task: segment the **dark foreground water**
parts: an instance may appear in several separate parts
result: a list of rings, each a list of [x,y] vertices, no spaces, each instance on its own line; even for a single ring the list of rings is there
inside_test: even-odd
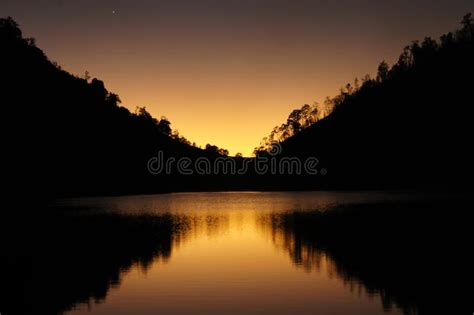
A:
[[[73,199],[57,202],[52,209],[55,214],[38,234],[41,242],[35,245],[31,276],[20,277],[26,284],[18,292],[26,292],[20,300],[24,307],[9,306],[4,310],[12,312],[22,309],[27,313],[38,314],[60,313],[71,314],[400,314],[404,313],[423,314],[443,310],[470,310],[472,293],[460,286],[473,283],[467,253],[471,244],[462,230],[467,218],[459,215],[466,212],[458,197],[399,193],[359,192],[311,192],[239,193],[186,193],[144,196]],[[23,260],[18,259],[8,265],[11,274]]]

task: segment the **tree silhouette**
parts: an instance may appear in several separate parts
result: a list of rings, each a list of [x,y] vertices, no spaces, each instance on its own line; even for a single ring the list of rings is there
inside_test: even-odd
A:
[[[10,167],[12,180],[29,186],[31,193],[46,199],[61,195],[101,194],[108,193],[117,194],[149,190],[158,191],[183,188],[182,181],[176,176],[167,177],[153,176],[147,171],[146,162],[160,150],[176,158],[187,156],[191,158],[211,157],[208,151],[191,146],[191,142],[171,129],[171,122],[163,116],[159,120],[153,117],[146,107],[137,107],[134,114],[121,105],[120,97],[106,89],[104,82],[86,73],[85,77],[74,76],[64,70],[55,62],[51,62],[35,44],[34,40],[23,38],[18,24],[11,18],[0,19],[0,69],[2,69],[0,102],[6,106],[5,117],[9,117],[5,127],[13,134],[9,139],[6,151],[10,152],[8,163]],[[31,171],[23,166],[30,164],[31,152],[35,152],[36,167]],[[188,179],[187,183],[197,186],[200,181]],[[226,150],[218,148],[219,154],[229,154]],[[48,177],[48,183],[43,182]]]
[[[157,125],[157,126],[161,133],[165,135],[170,136],[172,132],[172,130],[170,126],[171,124],[169,120],[166,117],[162,116],[160,120]]]
[[[6,17],[8,18],[0,18],[0,37],[4,40],[21,40],[22,38],[22,33],[17,22],[12,19],[14,18],[10,17]]]
[[[377,71],[377,80],[379,83],[383,82],[388,78],[389,74],[389,65],[384,61],[382,61],[379,65]]]
[[[456,176],[469,177],[472,172],[471,154],[465,144],[469,142],[468,135],[472,133],[471,124],[468,120],[469,114],[463,105],[472,103],[472,96],[469,92],[472,84],[470,78],[474,70],[473,18],[468,13],[461,21],[462,29],[441,36],[439,42],[427,36],[422,42],[415,41],[404,48],[397,62],[391,67],[384,61],[379,65],[376,79],[365,76],[359,86],[346,85],[336,97],[326,99],[325,103],[331,105],[332,112],[307,128],[295,128],[296,133],[285,139],[282,145],[287,155],[314,155],[332,166],[334,172],[325,179],[326,183],[342,183],[349,186],[379,185],[383,186],[438,187],[459,187],[461,183]],[[450,165],[455,171],[438,174],[434,168]],[[272,140],[271,136],[264,140]]]

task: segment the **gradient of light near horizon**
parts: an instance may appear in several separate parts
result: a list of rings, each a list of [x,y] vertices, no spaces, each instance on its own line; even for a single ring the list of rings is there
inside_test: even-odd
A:
[[[26,37],[34,37],[50,59],[57,61],[66,71],[82,76],[86,71],[105,82],[107,89],[119,95],[123,104],[133,112],[137,106],[145,106],[154,117],[166,116],[172,123],[172,127],[191,141],[203,146],[209,143],[228,149],[232,155],[240,151],[247,157],[273,127],[285,121],[291,110],[337,94],[340,88],[355,78],[374,73],[381,60],[394,63],[403,48],[413,40],[430,36],[437,38],[442,34],[457,28],[463,15],[474,10],[472,0],[375,1],[243,0],[154,0],[104,0],[100,1],[84,0],[1,0],[0,5],[0,17],[12,16],[20,25]]]

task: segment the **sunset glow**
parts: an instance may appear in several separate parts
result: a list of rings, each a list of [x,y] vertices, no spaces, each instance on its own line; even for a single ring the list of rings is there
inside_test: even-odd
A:
[[[123,105],[133,111],[136,106],[145,106],[155,117],[166,116],[172,123],[172,127],[191,141],[203,146],[210,143],[229,149],[231,155],[240,152],[248,156],[274,126],[284,122],[290,111],[306,103],[322,102],[326,96],[334,96],[342,85],[368,73],[373,75],[380,60],[394,62],[402,48],[412,40],[428,35],[439,36],[444,30],[456,27],[459,16],[472,9],[472,2],[460,0],[435,4],[431,1],[386,3],[379,1],[347,2],[346,6],[323,1],[160,1],[15,1],[7,0],[0,3],[1,16],[14,16],[21,26],[26,36],[35,36],[38,44],[50,58],[58,62],[64,69],[80,76],[87,72],[105,82],[107,88],[120,96]]]

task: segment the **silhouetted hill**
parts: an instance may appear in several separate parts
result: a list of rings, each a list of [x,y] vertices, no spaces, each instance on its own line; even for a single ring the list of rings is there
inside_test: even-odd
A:
[[[379,66],[377,79],[366,78],[362,85],[354,87],[350,85],[333,100],[334,108],[332,114],[282,142],[284,154],[288,156],[316,156],[328,171],[324,179],[320,176],[316,181],[307,178],[302,180],[311,187],[369,188],[452,188],[465,186],[472,176],[472,155],[470,147],[473,127],[470,107],[474,101],[472,92],[474,67],[474,24],[470,14],[462,20],[463,27],[454,33],[443,35],[439,42],[426,38],[422,43],[414,42],[404,50],[398,62],[390,69],[385,61]]]
[[[0,66],[1,72],[0,85],[1,89],[0,100],[3,112],[2,117],[6,147],[3,151],[6,157],[5,166],[11,178],[10,184],[18,191],[36,191],[41,198],[50,198],[58,195],[124,193],[179,190],[181,179],[149,175],[146,162],[161,149],[167,156],[196,158],[201,156],[214,158],[228,151],[210,145],[204,150],[191,146],[189,141],[172,133],[169,121],[164,118],[156,120],[143,108],[137,108],[137,112],[133,113],[121,106],[119,96],[106,90],[103,82],[97,79],[79,78],[63,70],[55,63],[50,61],[36,45],[34,39],[23,38],[21,31],[13,18],[0,19]]]

